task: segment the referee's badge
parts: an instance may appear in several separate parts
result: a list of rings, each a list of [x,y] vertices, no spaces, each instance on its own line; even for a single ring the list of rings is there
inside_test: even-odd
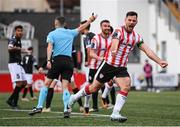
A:
[[[104,76],[102,73],[101,73],[99,76],[101,80]]]

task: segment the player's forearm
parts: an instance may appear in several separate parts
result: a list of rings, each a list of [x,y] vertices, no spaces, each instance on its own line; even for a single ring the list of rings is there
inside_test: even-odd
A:
[[[78,27],[78,30],[79,32],[83,30],[91,23],[97,18],[97,15],[93,16],[95,15],[93,13],[91,17],[88,18],[90,19],[86,20],[88,21]]]
[[[14,52],[14,51],[18,51],[22,49],[19,47],[8,47],[8,50]]]
[[[110,50],[113,57],[115,54],[116,54],[118,46],[118,40],[117,39],[113,39],[112,42],[112,43]]]
[[[47,61],[50,61],[51,60],[52,50],[52,46],[48,46],[47,49]]]
[[[155,62],[159,64],[161,60],[152,50],[149,50],[145,52],[148,57]]]
[[[85,29],[91,22],[91,20],[87,20],[87,22],[79,26],[78,29],[79,32]]]
[[[90,51],[90,58],[93,58],[97,60],[102,60],[104,58],[97,56],[97,55],[94,51]]]

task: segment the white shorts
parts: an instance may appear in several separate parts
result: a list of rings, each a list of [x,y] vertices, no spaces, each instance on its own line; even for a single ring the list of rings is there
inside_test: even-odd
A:
[[[9,63],[8,66],[11,76],[11,78],[12,82],[21,81],[26,81],[25,71],[24,70],[22,66],[16,63]]]
[[[32,74],[28,74],[26,73],[25,75],[27,80],[27,84],[32,84],[33,82],[33,75]]]

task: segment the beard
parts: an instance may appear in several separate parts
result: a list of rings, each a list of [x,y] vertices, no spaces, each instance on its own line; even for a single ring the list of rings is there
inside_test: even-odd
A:
[[[103,34],[108,35],[110,30],[108,29],[106,29],[102,31]]]

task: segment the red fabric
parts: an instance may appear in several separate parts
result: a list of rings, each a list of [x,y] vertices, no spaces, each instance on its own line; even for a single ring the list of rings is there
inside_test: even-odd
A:
[[[91,94],[90,90],[89,92],[89,86],[91,85],[87,85],[86,87],[85,85],[85,91],[87,95]]]
[[[9,92],[13,91],[13,86],[12,85],[11,78],[10,74],[0,74],[0,92]]]
[[[13,86],[11,82],[11,79],[10,74],[0,74],[0,90],[1,94],[3,92],[12,92],[13,90]],[[33,88],[35,92],[36,92],[40,90],[43,85],[44,87],[44,82],[45,76],[42,74],[33,74]],[[75,84],[76,84],[79,89],[83,83],[86,82],[86,78],[85,74],[81,73],[76,73],[74,74],[74,78]],[[56,85],[54,89],[55,89],[55,92],[62,92],[62,89],[61,82],[59,82],[58,85]],[[70,87],[70,84],[69,86],[69,90],[72,91]]]
[[[119,90],[119,94],[124,95],[122,96],[127,96],[128,94],[128,92],[120,91]]]

